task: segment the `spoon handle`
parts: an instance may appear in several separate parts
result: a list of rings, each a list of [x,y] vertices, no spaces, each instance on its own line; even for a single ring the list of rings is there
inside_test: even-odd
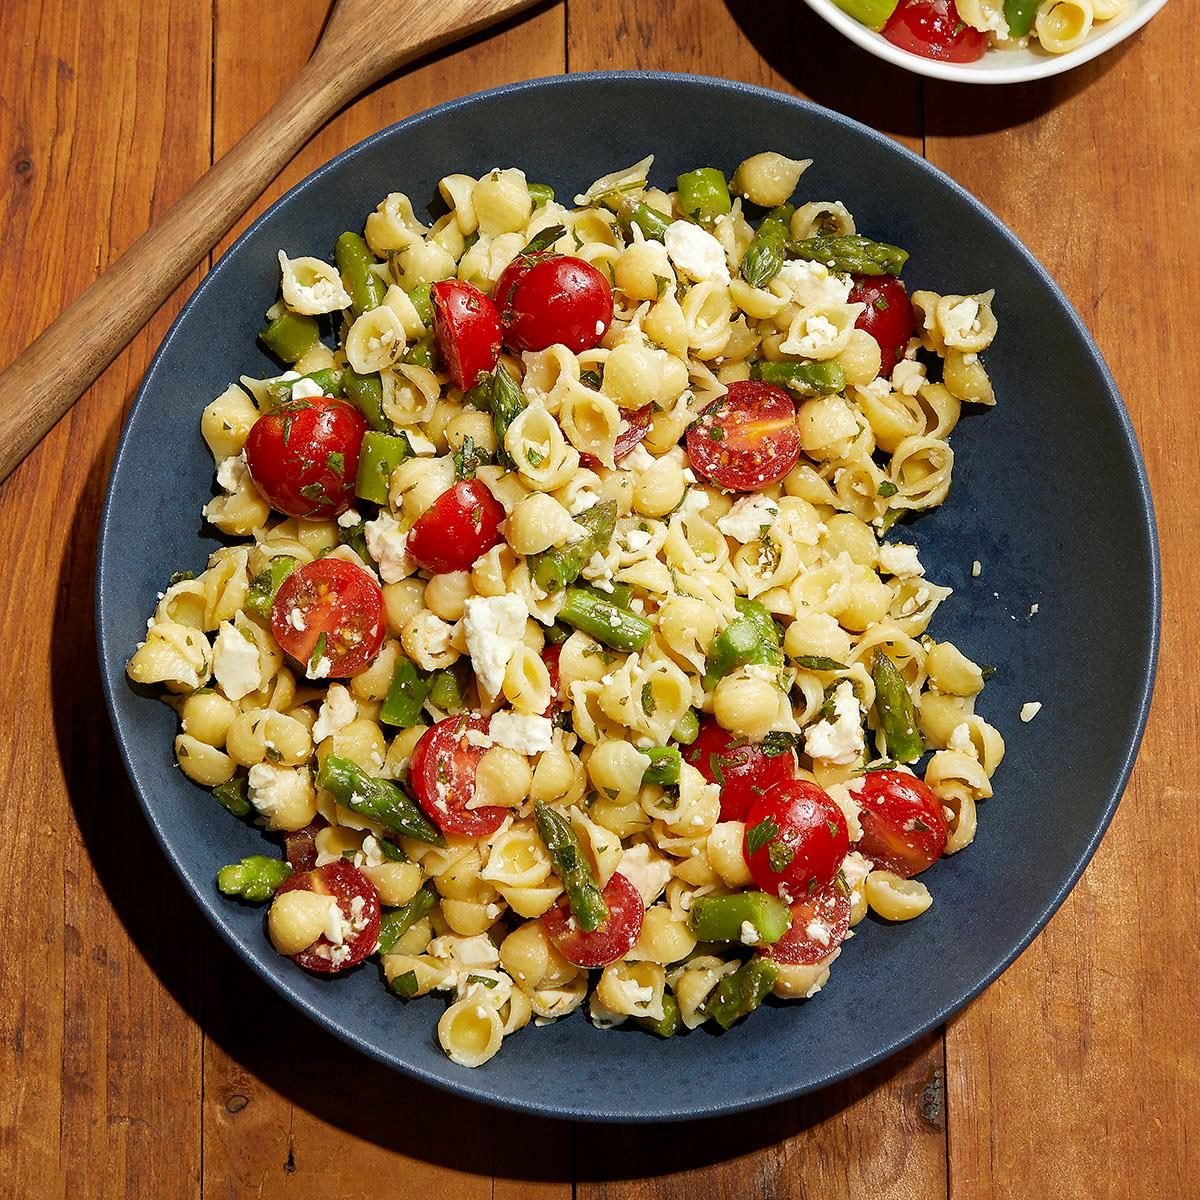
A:
[[[369,80],[356,77],[360,72],[315,72],[315,57],[267,114],[57,318],[0,375],[0,479],[1,483],[145,324],[167,298],[312,135]]]

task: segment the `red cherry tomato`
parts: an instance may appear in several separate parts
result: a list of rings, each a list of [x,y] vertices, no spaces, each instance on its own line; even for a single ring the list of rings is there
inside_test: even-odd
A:
[[[407,540],[407,552],[423,567],[437,574],[469,569],[480,556],[502,540],[498,527],[505,517],[504,509],[483,482],[476,480],[465,480],[456,483],[439,497],[412,527]]]
[[[849,296],[850,303],[864,303],[866,307],[856,320],[855,327],[867,331],[880,346],[881,358],[880,375],[889,378],[895,366],[903,356],[915,327],[915,318],[911,302],[903,283],[891,276],[874,276],[852,275],[854,283]]]
[[[847,825],[842,811],[831,797],[815,783],[795,779],[774,787],[756,801],[746,817],[743,853],[753,878],[762,890],[779,895],[789,902],[809,896],[832,881],[849,848]]]
[[[274,509],[293,517],[333,517],[346,511],[352,505],[365,420],[359,411],[344,401],[326,396],[283,401],[277,410],[260,416],[251,429],[245,445],[246,463],[257,488]]]
[[[623,422],[626,427],[619,432],[614,445],[614,461],[619,462],[644,440],[650,430],[653,405],[647,405],[639,409],[623,412]],[[595,456],[587,453],[580,453],[580,464],[590,469],[594,469],[601,464]]]
[[[782,938],[774,944],[760,948],[763,955],[779,963],[790,965],[812,965],[828,957],[845,939],[850,925],[851,903],[847,894],[834,884],[830,884],[791,904],[792,924]]]
[[[613,317],[612,289],[604,275],[590,263],[574,257],[550,254],[518,256],[499,277],[493,294],[500,309],[505,344],[514,351],[541,351],[555,344],[563,344],[577,354],[599,344]]]
[[[926,869],[943,854],[948,834],[948,825],[939,799],[921,779],[902,771],[884,770],[866,773],[860,788],[850,794],[861,807],[859,817],[864,836],[855,848],[878,865],[907,879]]]
[[[352,676],[364,670],[378,655],[385,635],[385,615],[381,587],[369,573],[344,559],[326,557],[297,567],[280,585],[272,606],[271,625],[273,635],[285,652],[307,668],[323,634],[322,661],[311,665],[318,671],[314,678]]]
[[[348,939],[339,944],[330,941],[324,934],[312,945],[292,957],[302,967],[319,973],[334,974],[357,964],[373,951],[377,943],[381,917],[380,902],[376,889],[363,873],[343,858],[323,866],[291,875],[277,890],[277,895],[294,890],[305,890],[334,897],[349,926]]]
[[[986,35],[963,22],[953,0],[902,0],[883,29],[884,36],[900,48],[925,57],[950,62],[972,62],[982,57],[987,47]]]
[[[710,716],[700,721],[700,731],[695,741],[682,749],[685,760],[698,769],[709,782],[720,784],[720,821],[744,820],[750,808],[769,788],[794,778],[796,763],[795,752],[789,748],[782,754],[768,755],[760,744],[750,743],[721,728]]]
[[[726,489],[744,491],[759,490],[782,479],[797,464],[801,449],[794,401],[782,388],[758,381],[737,381],[729,385],[727,394],[707,407],[686,432],[686,448],[693,467],[701,474]]]
[[[328,824],[323,817],[317,816],[310,824],[300,830],[285,832],[283,836],[285,849],[284,857],[295,873],[315,869],[318,853],[315,844],[315,836]]]
[[[464,281],[452,279],[434,283],[431,287],[435,335],[442,359],[454,384],[464,391],[475,385],[480,375],[493,370],[498,360],[501,347],[501,330],[499,314],[491,300],[475,286]]]
[[[424,733],[413,750],[409,774],[410,784],[423,811],[443,832],[471,837],[485,836],[497,831],[509,810],[498,806],[467,807],[474,794],[477,765],[485,752],[485,747],[471,744],[466,737],[469,731],[486,732],[489,721],[481,717],[451,717],[440,721]]]
[[[603,890],[602,897],[609,910],[609,918],[596,931],[588,932],[579,929],[564,897],[541,918],[544,931],[561,955],[574,965],[587,968],[603,967],[625,955],[636,942],[641,930],[645,908],[641,895],[635,885],[619,872],[615,872]]]

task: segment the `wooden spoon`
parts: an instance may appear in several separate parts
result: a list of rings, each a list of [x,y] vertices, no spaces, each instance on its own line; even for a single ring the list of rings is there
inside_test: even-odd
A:
[[[308,63],[285,93],[260,121],[63,313],[0,375],[0,483],[5,479],[153,315],[158,308],[306,142],[337,111],[386,74],[428,52],[466,36],[534,3],[528,0],[336,0],[319,41]]]

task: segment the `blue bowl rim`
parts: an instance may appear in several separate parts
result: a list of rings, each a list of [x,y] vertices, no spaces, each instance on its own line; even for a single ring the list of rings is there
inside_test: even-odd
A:
[[[1065,900],[1098,847],[1128,783],[1148,719],[1159,655],[1161,626],[1161,564],[1154,507],[1144,460],[1127,410],[1111,373],[1079,314],[1050,274],[1000,218],[939,168],[891,138],[834,110],[773,89],[717,77],[657,71],[599,71],[565,74],[515,82],[460,97],[395,122],[342,151],[290,188],[245,230],[205,275],[172,323],[149,366],[125,422],[112,466],[99,525],[95,611],[102,686],[118,746],[140,807],[173,869],[228,946],[281,996],[335,1036],[376,1061],[453,1094],[536,1116],[613,1123],[647,1119],[635,1110],[570,1109],[497,1096],[467,1071],[464,1078],[445,1077],[399,1060],[351,1032],[291,988],[283,974],[267,970],[245,953],[242,941],[222,917],[213,892],[194,888],[174,851],[169,829],[157,818],[139,778],[133,750],[117,720],[114,684],[108,668],[113,650],[105,640],[103,581],[109,570],[110,546],[108,537],[118,473],[131,449],[127,430],[177,332],[199,297],[220,283],[231,252],[255,236],[261,225],[327,173],[338,169],[400,130],[412,128],[461,109],[512,94],[599,83],[619,86],[632,80],[692,89],[707,94],[743,94],[798,108],[818,119],[830,121],[853,136],[867,138],[918,167],[999,232],[1015,254],[1024,260],[1061,308],[1102,375],[1135,471],[1143,529],[1151,562],[1149,655],[1136,708],[1136,729],[1092,837],[1027,931],[987,973],[929,1016],[924,1023],[840,1069],[799,1087],[782,1084],[736,1100],[684,1107],[656,1115],[656,1120],[668,1122],[744,1112],[824,1088],[876,1065],[937,1028],[985,990],[1025,950]]]

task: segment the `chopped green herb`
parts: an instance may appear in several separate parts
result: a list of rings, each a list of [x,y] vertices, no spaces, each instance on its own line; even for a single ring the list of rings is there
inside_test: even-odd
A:
[[[317,676],[321,662],[325,659],[328,636],[325,632],[321,632],[316,641],[308,666],[308,674],[313,677]]]
[[[931,832],[931,827],[926,824],[920,817],[914,817],[912,821],[912,829],[921,832]]]
[[[419,983],[415,970],[409,970],[391,981],[392,990],[402,997],[409,998],[415,996],[419,987]]]
[[[841,830],[841,826],[836,821],[830,820],[827,823],[827,827],[832,837],[836,838]]]
[[[181,582],[196,579],[195,571],[184,570],[173,573],[169,580],[169,586],[173,586]]]
[[[545,456],[533,446],[527,447],[526,456],[529,465],[535,468],[539,467],[545,460]]]
[[[889,480],[885,480],[878,486],[877,494],[882,498],[889,498],[897,494],[898,490],[897,486]]]
[[[887,311],[889,307],[888,303],[885,297],[880,295],[873,299],[872,304],[875,309],[879,311]]]
[[[746,833],[746,843],[748,851],[752,855],[760,850],[764,846],[778,836],[781,830],[773,818],[767,817],[751,828]]]
[[[602,381],[601,375],[596,370],[587,370],[580,373],[580,383],[589,388],[594,390],[600,388]]]
[[[796,664],[805,669],[819,671],[841,671],[848,670],[847,665],[827,657],[821,656],[800,656],[795,659]]]
[[[708,427],[706,431],[706,436],[711,440],[715,442],[723,441],[725,437],[725,431],[720,425],[714,424]]]
[[[326,457],[326,464],[328,469],[333,473],[340,477],[344,476],[345,462],[344,455],[340,452],[329,452]]]
[[[648,716],[653,715],[656,706],[653,694],[652,683],[648,680],[643,686],[641,693],[641,702],[644,713]]]
[[[552,247],[567,232],[564,226],[555,225],[546,228],[535,235],[519,253],[518,257],[536,255]]]
[[[799,735],[782,731],[771,731],[764,738],[759,748],[763,754],[769,757],[775,757],[787,753],[797,746],[799,741]]]
[[[795,851],[789,846],[781,842],[773,842],[768,849],[768,859],[771,870],[777,874],[783,873],[795,858]]]

